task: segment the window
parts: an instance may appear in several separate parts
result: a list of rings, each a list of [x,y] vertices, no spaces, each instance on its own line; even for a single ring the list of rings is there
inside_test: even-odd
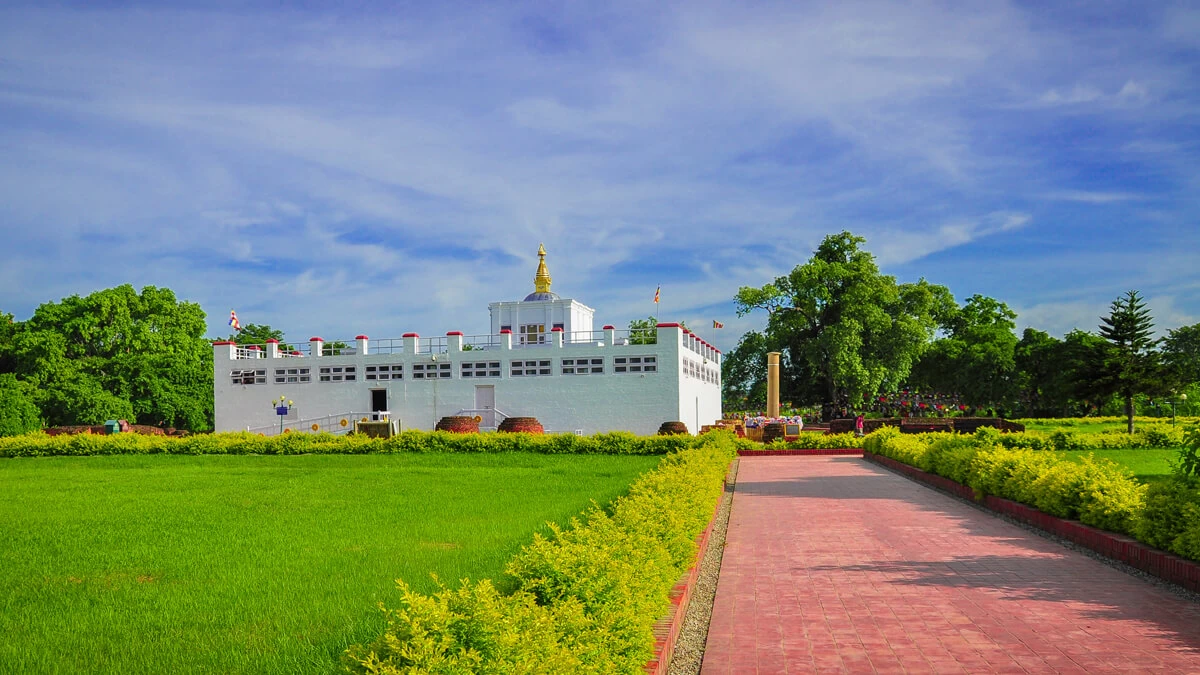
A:
[[[356,366],[329,366],[319,368],[319,382],[356,381]]]
[[[510,365],[510,372],[512,377],[552,375],[550,360],[513,360]]]
[[[403,379],[403,364],[391,364],[393,365],[365,366],[364,379],[376,381],[395,380]]]
[[[310,368],[278,368],[274,370],[274,381],[277,384],[290,383],[304,383],[311,382]]]
[[[562,374],[567,375],[604,374],[604,358],[577,358],[575,359],[562,359]]]
[[[423,363],[423,364],[412,364],[412,379],[416,380],[429,379],[447,379],[451,378],[451,364],[447,363]]]
[[[520,326],[520,339],[519,344],[525,345],[528,344],[545,344],[545,324],[525,324]]]
[[[466,378],[501,377],[501,365],[499,361],[489,361],[487,362],[463,362],[461,365],[461,377]]]
[[[657,356],[630,356],[628,357],[614,357],[614,373],[657,372]]]
[[[247,370],[235,370],[231,371],[231,376],[232,384],[237,385],[267,384],[266,369],[249,369]]]

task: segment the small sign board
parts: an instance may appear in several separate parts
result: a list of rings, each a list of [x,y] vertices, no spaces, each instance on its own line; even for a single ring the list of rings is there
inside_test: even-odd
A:
[[[277,406],[276,411],[277,415],[282,416],[287,415],[289,410],[288,406]]]
[[[785,436],[798,436],[801,432],[802,428],[802,424],[789,424],[791,423],[785,425]]]

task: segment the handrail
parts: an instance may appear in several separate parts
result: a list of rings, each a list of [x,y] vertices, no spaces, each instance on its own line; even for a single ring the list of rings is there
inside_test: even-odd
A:
[[[282,427],[278,423],[251,428],[247,427],[246,431],[250,433],[256,433],[266,436],[272,436],[279,435],[284,430],[292,432],[309,433],[318,433],[325,432],[335,434],[347,433],[354,430],[354,422],[365,418],[369,420],[377,416],[377,412],[352,412],[347,412],[300,420],[284,420]],[[313,430],[313,424],[318,428]]]

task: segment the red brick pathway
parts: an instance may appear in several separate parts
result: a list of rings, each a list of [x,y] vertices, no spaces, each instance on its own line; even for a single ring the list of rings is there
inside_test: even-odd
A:
[[[1171,672],[1200,673],[1200,606],[855,457],[765,457],[742,458],[702,673],[946,673]]]

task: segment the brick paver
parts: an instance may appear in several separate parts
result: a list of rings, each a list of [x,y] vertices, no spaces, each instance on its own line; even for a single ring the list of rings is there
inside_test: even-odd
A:
[[[1200,672],[1200,606],[853,456],[742,458],[703,666],[703,674],[839,672],[917,673]]]

